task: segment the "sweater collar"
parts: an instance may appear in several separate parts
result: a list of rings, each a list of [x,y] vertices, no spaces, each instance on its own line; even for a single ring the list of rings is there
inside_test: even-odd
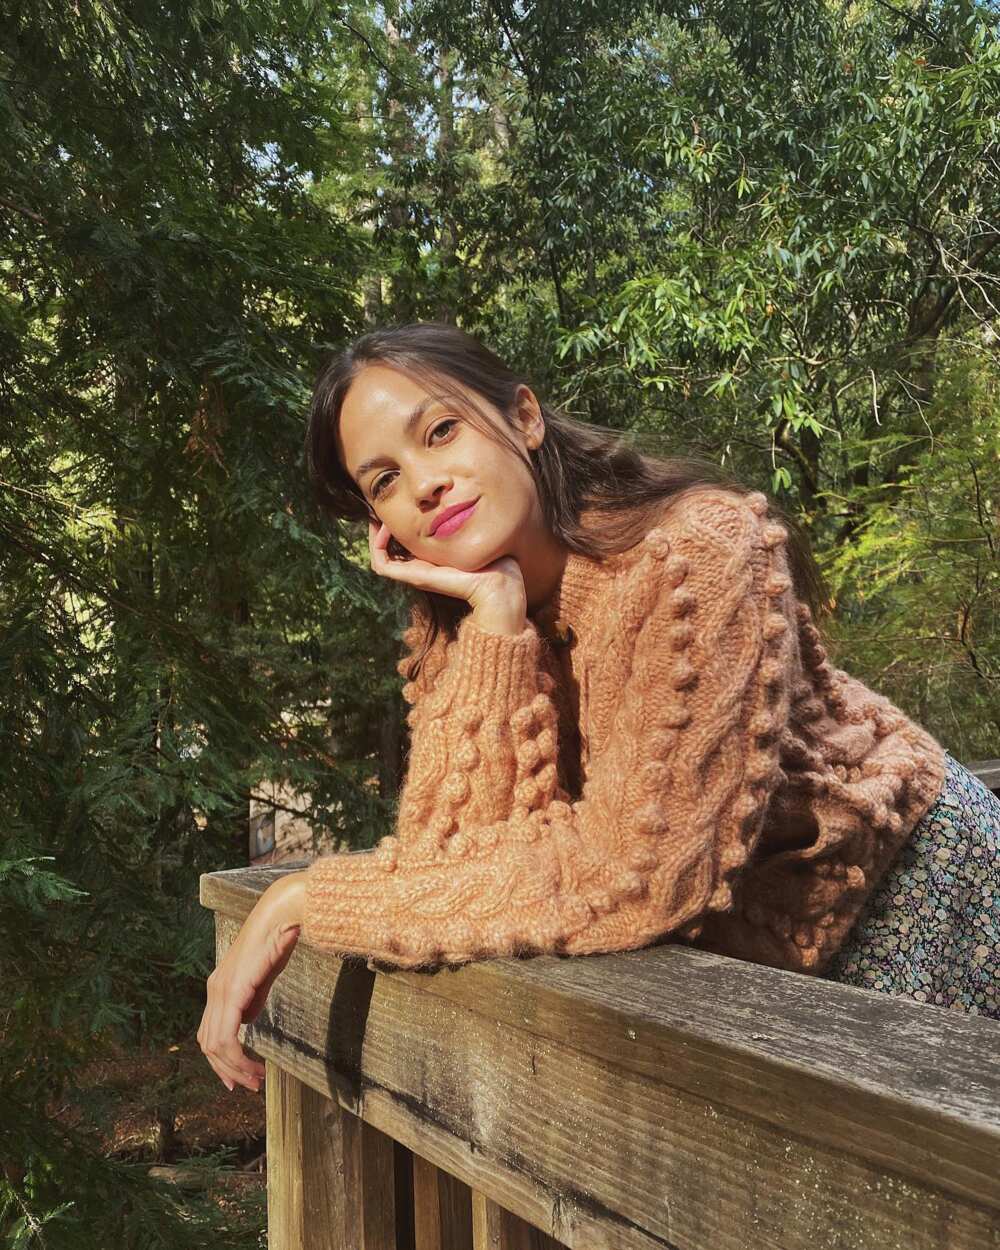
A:
[[[529,615],[541,632],[549,637],[559,637],[567,626],[576,634],[585,632],[588,622],[594,614],[594,606],[613,574],[622,557],[616,555],[599,561],[570,550],[559,582],[554,591],[545,602]]]
[[[559,582],[545,602],[529,615],[541,633],[552,641],[567,644],[567,629],[571,635],[588,634],[590,625],[599,626],[605,622],[606,612],[599,606],[618,573],[631,564],[641,553],[642,547],[640,543],[621,552],[594,558],[570,550]],[[580,515],[581,526],[585,530],[614,525],[617,519],[614,513],[602,513],[599,509],[585,508]]]

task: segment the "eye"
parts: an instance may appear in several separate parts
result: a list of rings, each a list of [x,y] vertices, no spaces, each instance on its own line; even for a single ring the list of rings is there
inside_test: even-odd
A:
[[[375,500],[383,491],[383,486],[390,475],[387,473],[379,476],[371,486],[371,497]],[[431,432],[431,438],[446,426],[458,425],[457,419],[448,418],[438,423]]]
[[[446,426],[456,425],[458,423],[456,419],[449,419],[444,420],[437,425],[432,432],[432,436],[437,433]]]

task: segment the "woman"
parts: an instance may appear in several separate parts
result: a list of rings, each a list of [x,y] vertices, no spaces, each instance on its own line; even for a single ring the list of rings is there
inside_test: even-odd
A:
[[[373,570],[416,590],[402,673],[412,744],[395,831],[371,851],[328,855],[268,887],[212,977],[198,1042],[225,1083],[258,1088],[263,1071],[238,1045],[237,1026],[256,1017],[297,940],[340,955],[356,954],[387,967],[430,967],[490,957],[619,951],[670,941],[997,1017],[997,848],[1000,802],[891,702],[829,663],[817,621],[824,601],[821,580],[804,538],[767,498],[694,461],[641,456],[618,437],[557,413],[485,347],[454,326],[421,322],[368,333],[328,364],[314,389],[307,440],[310,475],[329,516],[367,521]]]

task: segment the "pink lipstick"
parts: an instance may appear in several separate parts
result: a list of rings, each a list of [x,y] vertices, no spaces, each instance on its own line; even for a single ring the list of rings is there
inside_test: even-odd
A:
[[[435,537],[447,535],[454,532],[459,529],[472,514],[478,502],[478,500],[464,510],[455,514],[439,524],[433,533]]]

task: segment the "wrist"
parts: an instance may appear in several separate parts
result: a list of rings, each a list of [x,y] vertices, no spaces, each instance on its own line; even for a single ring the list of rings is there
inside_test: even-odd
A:
[[[305,901],[306,871],[299,871],[285,875],[270,885],[261,897],[261,901],[267,900],[267,906],[280,934],[293,927],[300,927],[303,920]]]
[[[471,614],[471,618],[476,627],[488,633],[503,634],[514,636],[521,634],[527,626],[526,613],[523,609],[517,609],[493,607],[476,607]]]

